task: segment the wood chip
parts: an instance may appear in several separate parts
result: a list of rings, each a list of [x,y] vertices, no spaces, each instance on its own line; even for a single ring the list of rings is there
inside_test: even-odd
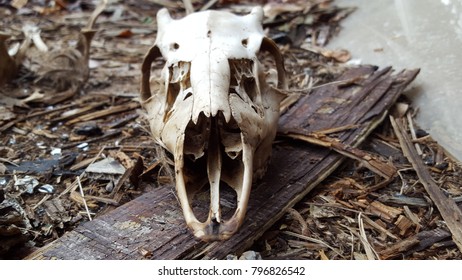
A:
[[[402,214],[402,210],[394,207],[388,206],[378,201],[374,201],[367,207],[367,211],[376,215],[382,219],[383,220],[390,223],[394,222],[398,215]]]
[[[400,215],[396,221],[395,224],[398,228],[400,232],[398,233],[402,236],[406,236],[408,232],[414,225],[414,224],[411,220],[406,217],[402,215]]]

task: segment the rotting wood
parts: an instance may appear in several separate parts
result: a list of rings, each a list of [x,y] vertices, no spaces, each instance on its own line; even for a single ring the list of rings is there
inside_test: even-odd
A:
[[[172,186],[161,187],[119,207],[113,211],[84,224],[30,255],[27,259],[140,259],[148,257],[154,259],[189,259],[193,258],[212,259],[223,259],[230,253],[239,254],[244,251],[272,225],[277,221],[294,205],[337,168],[345,157],[328,149],[295,141],[279,143],[274,148],[272,160],[265,177],[254,186],[250,198],[248,210],[244,224],[240,231],[229,240],[222,242],[207,243],[196,240],[187,229]],[[418,70],[403,71],[393,76],[390,67],[379,71],[372,67],[363,67],[351,69],[341,76],[338,80],[345,80],[360,76],[364,78],[362,85],[352,85],[339,88],[335,84],[318,88],[308,95],[304,96],[280,118],[281,131],[289,131],[299,128],[304,131],[311,132],[358,123],[358,128],[340,132],[337,138],[344,143],[356,148],[385,117],[389,109],[403,90],[417,76]],[[207,215],[208,207],[205,202],[194,210],[199,214]],[[233,201],[230,193],[228,200]],[[152,254],[140,254],[147,251]]]
[[[378,253],[382,259],[392,259],[401,256],[409,255],[414,252],[422,250],[450,236],[450,233],[440,229],[433,229],[435,230],[424,231],[410,237],[394,244],[388,248]]]
[[[452,237],[458,248],[462,251],[462,211],[454,201],[453,199],[445,195],[435,182],[427,168],[418,154],[410,138],[407,134],[400,119],[395,119],[390,115],[390,119],[396,135],[401,145],[404,154],[411,163],[426,191],[438,209],[452,234]]]
[[[401,237],[402,236],[405,236],[406,234],[411,228],[414,224],[412,221],[405,216],[404,215],[400,215],[397,219],[395,223],[395,225],[399,228]]]
[[[378,201],[373,201],[367,208],[368,211],[378,216],[383,220],[390,223],[394,221],[402,212],[400,209],[389,206],[383,204]]]
[[[382,159],[376,157],[369,153],[342,143],[334,139],[321,134],[309,133],[307,135],[303,134],[290,132],[287,136],[294,139],[298,139],[309,143],[332,149],[341,154],[347,157],[360,161],[365,167],[388,180],[392,178],[396,175],[396,169],[393,165],[389,164]]]

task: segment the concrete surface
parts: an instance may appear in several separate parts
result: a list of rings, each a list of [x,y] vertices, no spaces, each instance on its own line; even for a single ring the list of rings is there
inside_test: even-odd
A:
[[[353,62],[357,62],[382,66],[392,66],[398,70],[404,68],[421,68],[421,72],[411,88],[407,93],[419,109],[417,120],[418,125],[429,132],[442,146],[458,159],[462,161],[462,76],[461,72],[462,60],[462,0],[383,0],[377,1],[345,0],[337,0],[336,4],[340,6],[357,6],[357,10],[342,22],[343,30],[330,43],[327,48],[334,49],[343,48],[349,50],[353,56]]]

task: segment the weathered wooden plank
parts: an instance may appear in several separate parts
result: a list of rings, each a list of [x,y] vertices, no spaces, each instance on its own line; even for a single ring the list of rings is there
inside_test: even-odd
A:
[[[187,229],[172,186],[161,187],[134,200],[90,222],[85,223],[56,241],[30,255],[28,259],[140,259],[145,258],[162,259],[225,258],[229,253],[238,254],[244,251],[287,211],[291,207],[308,193],[341,163],[343,156],[327,149],[295,141],[284,141],[274,146],[272,161],[264,178],[255,184],[251,194],[246,221],[239,232],[228,241],[207,243],[196,240]],[[349,70],[339,78],[343,83],[321,87],[303,97],[280,118],[280,132],[284,133],[293,131],[306,133],[353,124],[355,128],[337,133],[335,136],[347,145],[358,146],[372,130],[384,119],[388,110],[403,90],[417,76],[418,70],[406,71],[393,75],[390,67],[377,72],[374,67],[363,66]],[[209,206],[205,203],[196,207],[195,211],[198,216],[206,215]],[[223,204],[233,204],[231,199],[225,200]],[[148,256],[142,252],[149,252]]]

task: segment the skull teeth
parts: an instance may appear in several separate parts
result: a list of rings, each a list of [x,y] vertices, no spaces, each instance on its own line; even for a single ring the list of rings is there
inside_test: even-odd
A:
[[[189,135],[202,131],[202,139],[207,141],[202,142],[200,146],[196,148],[195,154],[199,154],[196,149],[206,149],[200,152],[207,159],[200,158],[193,164],[190,162],[185,163],[184,160],[188,161],[188,156],[176,157],[175,162],[177,171],[176,176],[177,191],[182,205],[187,224],[193,229],[195,236],[205,240],[221,240],[229,237],[236,232],[243,221],[252,183],[252,151],[251,147],[247,146],[243,149],[242,139],[239,139],[241,147],[243,159],[230,158],[224,151],[224,145],[221,140],[221,132],[228,128],[218,125],[224,123],[223,117],[220,113],[218,118],[208,118],[204,115],[200,117],[198,123],[200,128],[193,126],[189,127],[190,131],[195,131]],[[191,206],[195,193],[201,188],[196,185],[197,181],[187,176],[194,172],[202,173],[206,172],[210,189],[210,208],[208,217],[206,221],[202,222],[198,220]],[[220,186],[225,183],[235,190],[237,195],[237,206],[232,217],[228,220],[223,220],[222,217],[220,201]],[[188,146],[185,142],[178,141],[178,152],[182,145]],[[195,147],[189,147],[187,151],[193,151]],[[228,169],[223,169],[224,160]],[[198,169],[201,165],[204,167]],[[188,170],[190,168],[195,170]]]
[[[210,194],[211,198],[210,211],[211,211],[210,215],[212,219],[219,223],[221,219],[220,206],[220,184],[222,168],[222,160],[220,144],[219,137],[217,129],[216,119],[213,118],[210,132],[210,136],[208,145],[207,162],[207,170],[208,178],[210,186]]]

